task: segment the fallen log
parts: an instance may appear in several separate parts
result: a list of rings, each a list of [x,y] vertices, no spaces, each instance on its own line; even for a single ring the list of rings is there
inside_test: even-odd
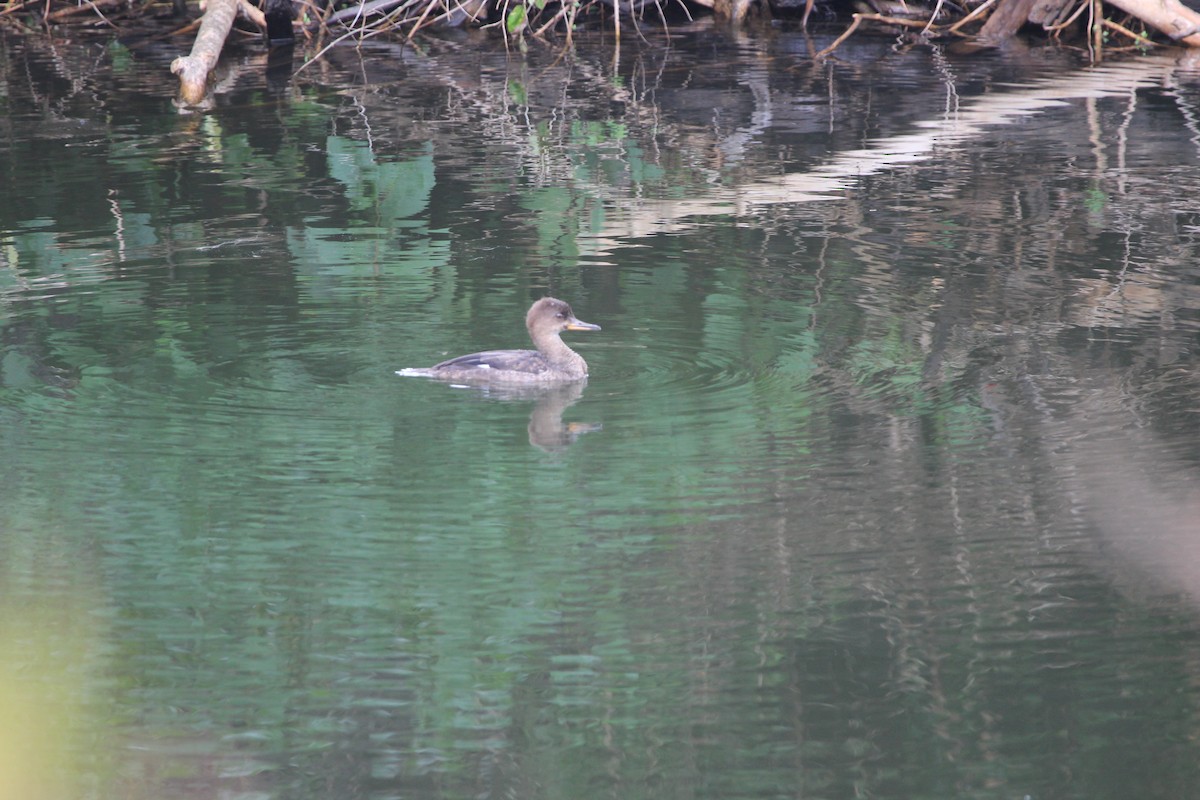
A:
[[[209,0],[190,54],[176,58],[170,65],[171,72],[180,77],[180,98],[185,105],[196,106],[204,100],[207,90],[207,77],[216,64],[227,36],[231,28],[239,6],[239,0]]]
[[[1185,6],[1178,0],[1106,0],[1112,5],[1136,17],[1172,39],[1193,47],[1200,47],[1200,14]]]
[[[1100,7],[1092,0],[985,0],[964,18],[948,27],[934,25],[932,16],[927,22],[913,23],[897,17],[860,13],[854,14],[852,24],[828,47],[816,54],[816,58],[824,58],[854,32],[863,20],[903,26],[918,25],[923,36],[963,35],[960,31],[966,24],[989,11],[990,15],[975,37],[984,44],[1000,44],[1013,36],[1027,23],[1035,24],[1056,35],[1062,29],[1073,24],[1082,13],[1089,10],[1098,11]],[[1193,48],[1200,48],[1200,11],[1193,10],[1178,0],[1103,0],[1106,4],[1126,13],[1174,40]],[[1140,47],[1151,46],[1155,43],[1144,35],[1104,17],[1088,27],[1088,35],[1094,38],[1095,53],[1099,53],[1103,28],[1116,32]]]

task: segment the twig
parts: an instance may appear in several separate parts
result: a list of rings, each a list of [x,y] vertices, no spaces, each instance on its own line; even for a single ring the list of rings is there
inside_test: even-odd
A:
[[[1044,29],[1050,32],[1057,32],[1073,24],[1088,6],[1087,1],[1079,4],[1073,14],[1066,21],[1050,26],[1044,26]]]
[[[863,20],[895,25],[910,28],[922,28],[922,35],[931,29],[931,23],[927,21],[895,17],[876,13],[856,13],[852,15],[853,21],[849,28],[844,32],[829,46],[815,54],[814,59],[821,59],[825,57],[840,45],[845,39],[849,37]]]
[[[350,29],[327,44],[320,49],[310,58],[293,71],[293,75],[297,74],[321,58],[324,54],[343,41],[354,36],[358,31],[354,29]]]
[[[197,30],[201,24],[202,19],[198,18],[191,21],[179,28],[165,34],[165,38],[189,34]]]
[[[852,22],[848,28],[832,43],[814,56],[814,60],[819,60],[823,59],[831,53],[856,30],[863,18],[862,14],[856,13],[852,15]]]
[[[366,23],[357,28],[351,28],[324,46],[295,70],[293,74],[297,74],[315,62],[331,49],[342,42],[357,35],[363,39],[370,38],[383,32],[387,29],[385,23],[389,22],[392,18],[407,10],[412,4],[412,0],[403,1],[391,11],[373,24],[378,27],[373,30],[368,27]]]
[[[1151,47],[1157,45],[1154,41],[1141,34],[1136,33],[1121,25],[1108,19],[1103,19],[1103,25],[1132,39],[1140,45]]]
[[[953,25],[948,30],[949,33],[957,33],[958,29],[982,14],[986,10],[990,8],[998,0],[985,0],[987,1],[974,9],[965,17]]]
[[[84,0],[96,13],[105,24],[115,29],[117,26],[107,18],[93,0]]]
[[[84,4],[63,8],[46,15],[46,19],[53,22],[56,22],[66,18],[86,13],[90,10],[98,10],[97,4],[89,0],[84,0]],[[106,6],[114,6],[119,5],[120,0],[101,0],[102,4]]]
[[[21,2],[10,5],[0,12],[0,16],[6,16],[21,10],[30,5],[34,5],[39,0],[24,0]]]
[[[871,13],[869,14],[857,14],[854,16],[860,16],[868,21],[872,21],[912,28],[920,28],[924,29],[928,27],[928,23],[919,19],[912,19],[896,17],[881,14]]]
[[[239,13],[265,32],[267,26],[264,12],[256,6],[251,4],[248,0],[239,0]]]
[[[567,13],[567,4],[562,4],[557,12],[544,24],[531,34],[536,37],[540,37],[544,32],[556,24],[561,19],[565,18]]]
[[[576,19],[580,9],[580,4],[576,3],[569,3],[570,9],[568,13],[567,24],[567,31],[566,42],[563,51],[565,54],[567,48],[572,46],[573,40],[573,32],[575,28]]]
[[[435,4],[432,2],[427,2],[424,9],[421,14],[412,26],[407,38],[411,40],[411,39],[422,26],[432,10]]]
[[[464,15],[472,21],[478,21],[482,15],[482,3],[472,3],[473,8],[469,9],[467,4],[472,0],[453,0],[453,5],[447,8],[445,12],[438,19],[452,20],[455,13],[459,13]]]
[[[925,35],[929,31],[933,24],[934,20],[938,17],[945,2],[945,0],[937,0],[935,8],[930,16],[927,24],[922,31],[922,35]]]

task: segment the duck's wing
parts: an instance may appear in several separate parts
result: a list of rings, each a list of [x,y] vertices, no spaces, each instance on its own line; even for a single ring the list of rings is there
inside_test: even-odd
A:
[[[465,355],[444,361],[434,366],[432,371],[447,370],[494,370],[535,374],[543,372],[548,368],[547,360],[536,350],[494,350]]]

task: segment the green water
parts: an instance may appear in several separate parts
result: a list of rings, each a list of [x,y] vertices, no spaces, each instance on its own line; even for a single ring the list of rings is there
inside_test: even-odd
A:
[[[1048,69],[1082,75],[1057,53],[950,59],[943,52],[893,54],[889,42],[860,40],[849,62],[811,66],[802,37],[781,34],[736,43],[698,33],[665,43],[581,44],[575,59],[506,60],[502,49],[450,40],[417,53],[368,48],[368,70],[346,52],[281,92],[250,66],[208,115],[178,115],[160,54],[83,42],[51,54],[28,42],[3,42],[5,135],[0,150],[0,580],[0,763],[12,763],[0,799],[44,797],[1183,798],[1197,785],[1200,467],[1197,443],[1198,207],[1189,197],[1200,163],[1188,122],[1196,76],[1159,64],[1125,94],[1028,107],[1019,129],[1000,121],[916,158],[888,155],[881,166],[828,167],[856,147],[901,152],[898,138],[996,97],[1014,98]],[[603,331],[566,335],[592,367],[588,385],[517,394],[397,377],[395,370],[478,349],[525,346],[524,309],[551,293]],[[773,191],[823,164],[840,184]],[[724,69],[702,68],[714,45]]]

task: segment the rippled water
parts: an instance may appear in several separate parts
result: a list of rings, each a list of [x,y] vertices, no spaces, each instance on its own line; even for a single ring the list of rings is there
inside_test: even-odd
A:
[[[1171,55],[1087,69],[1059,51],[961,55],[857,36],[823,66],[807,57],[826,42],[777,28],[737,40],[701,29],[613,45],[581,36],[571,59],[535,48],[521,61],[488,39],[452,36],[411,50],[383,44],[337,51],[281,89],[251,50],[234,59],[208,114],[178,114],[161,45],[0,41],[5,129],[0,151],[0,392],[0,762],[26,765],[0,781],[0,797],[779,797],[1182,798],[1195,787],[1200,503],[1196,360],[1200,273],[1196,270],[1197,72]],[[525,346],[524,309],[551,293],[604,330],[566,336],[592,366],[589,383],[544,392],[458,387],[393,374],[476,349]]]

